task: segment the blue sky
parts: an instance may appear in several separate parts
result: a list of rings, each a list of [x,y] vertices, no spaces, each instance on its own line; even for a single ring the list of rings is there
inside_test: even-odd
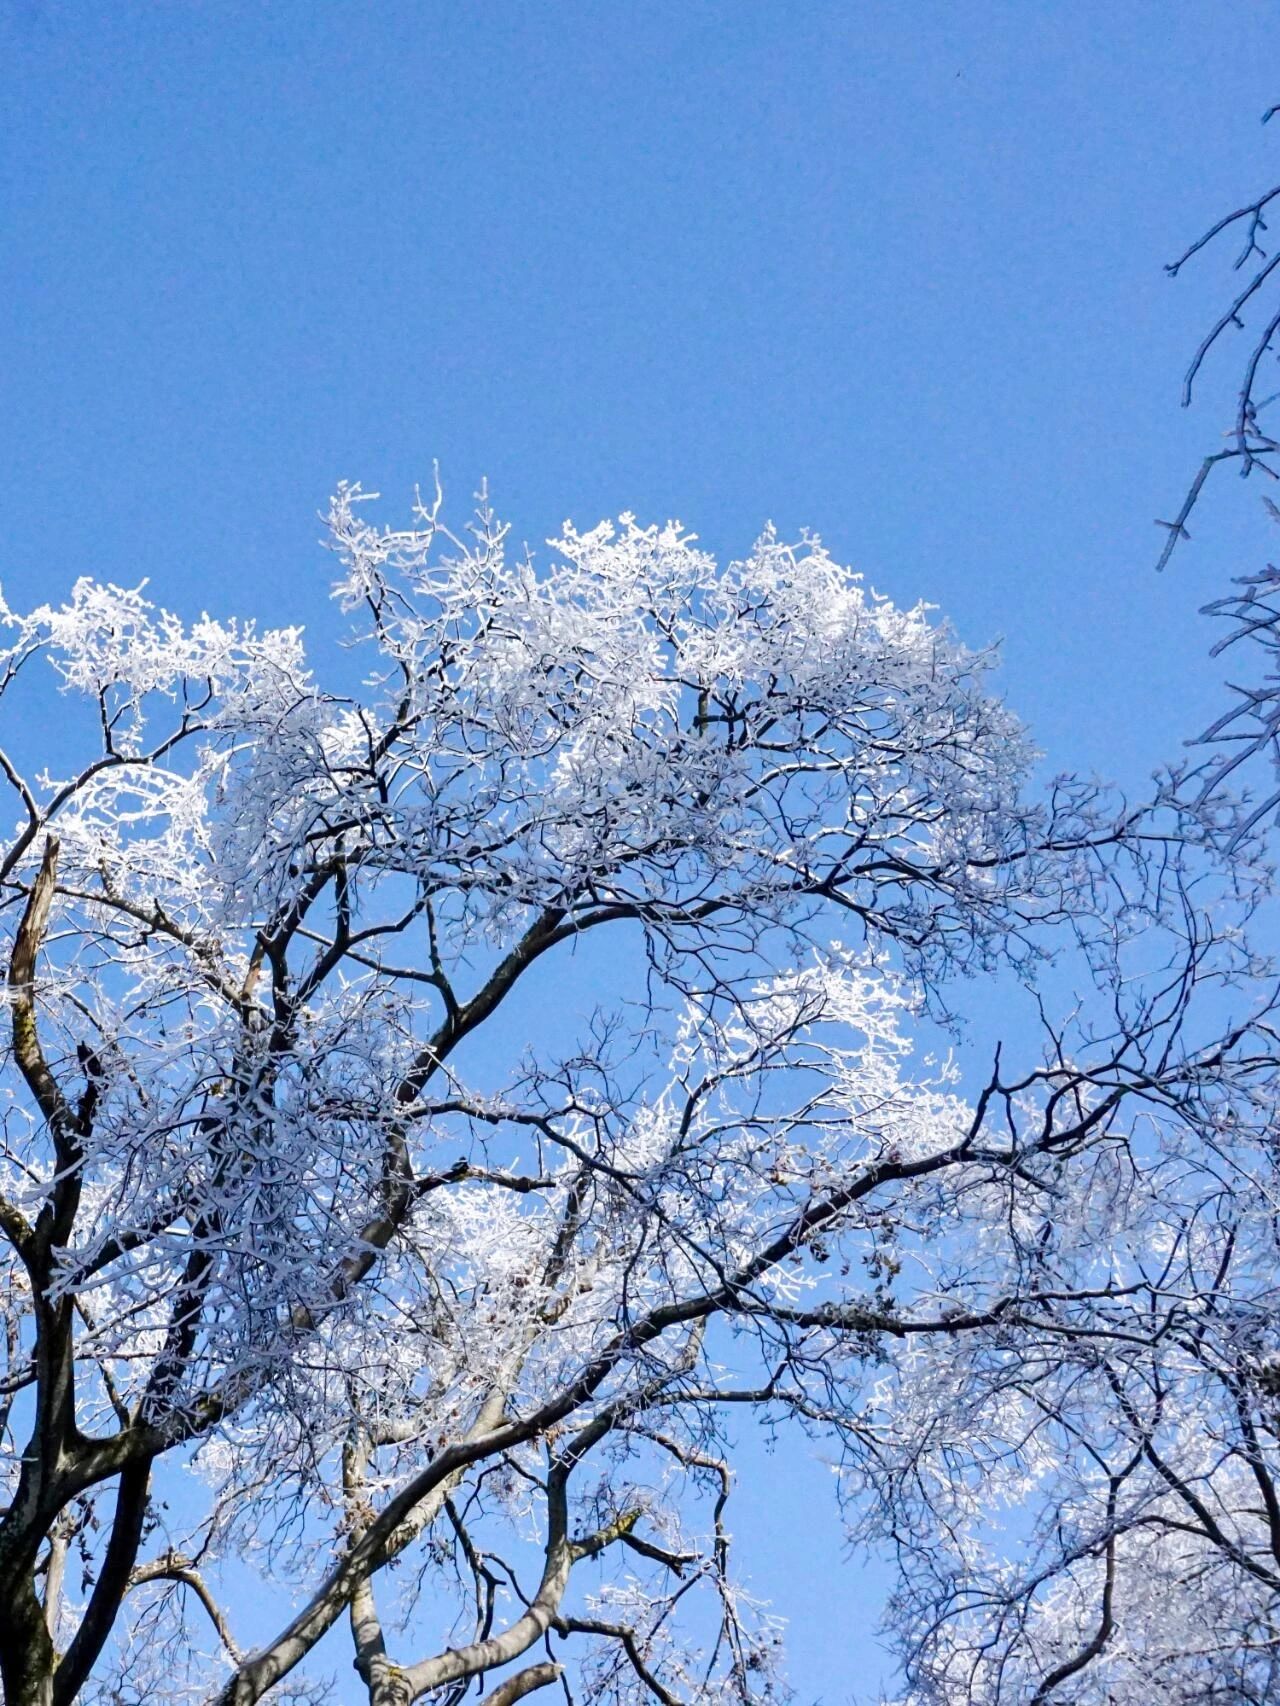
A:
[[[1275,551],[1256,488],[1222,475],[1198,519],[1197,540],[1158,578],[1155,516],[1172,513],[1226,409],[1178,413],[1179,376],[1227,276],[1215,256],[1174,285],[1161,270],[1191,235],[1276,174],[1280,131],[1257,120],[1279,96],[1275,5],[1025,0],[943,3],[415,4],[279,0],[269,5],[8,0],[0,11],[0,260],[9,310],[0,373],[0,578],[14,603],[57,595],[81,572],[151,587],[170,606],[323,626],[326,571],[316,514],[340,477],[383,491],[391,520],[438,458],[457,520],[482,475],[520,540],[629,508],[647,520],[678,516],[724,555],[746,547],[764,522],[812,527],[894,599],[936,601],[971,643],[1005,637],[1005,687],[1058,769],[1094,769],[1136,784],[1216,712],[1221,690],[1199,605]],[[840,1703],[873,1686],[880,1667],[863,1636],[873,1587],[841,1558],[821,1468],[784,1476],[788,1525],[746,1488],[738,1528],[793,1626],[794,1672],[805,1694]]]
[[[3,259],[10,313],[0,397],[7,491],[0,531],[0,572],[15,597],[59,588],[80,572],[150,580],[167,602],[315,621],[326,569],[314,515],[340,476],[382,490],[392,517],[437,457],[458,515],[483,474],[518,536],[538,543],[568,514],[583,524],[620,509],[681,518],[725,553],[747,545],[763,520],[813,528],[894,597],[935,599],[973,643],[1005,635],[1008,690],[1058,764],[1145,772],[1213,701],[1197,604],[1271,547],[1255,492],[1224,476],[1195,548],[1161,581],[1150,573],[1158,531],[1220,419],[1179,417],[1176,384],[1223,274],[1216,261],[1172,284],[1161,269],[1184,239],[1272,170],[1280,135],[1257,122],[1273,98],[1274,5],[1052,3],[556,5],[112,4],[11,0],[3,9]]]

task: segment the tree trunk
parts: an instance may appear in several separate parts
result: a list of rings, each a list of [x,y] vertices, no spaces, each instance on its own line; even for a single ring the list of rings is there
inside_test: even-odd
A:
[[[0,1608],[0,1681],[3,1685],[4,1706],[52,1706],[55,1651],[42,1607],[37,1597],[33,1582],[29,1579],[14,1588],[9,1602]]]

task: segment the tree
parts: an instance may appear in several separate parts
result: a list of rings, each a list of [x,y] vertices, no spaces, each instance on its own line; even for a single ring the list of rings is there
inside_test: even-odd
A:
[[[872,1475],[851,1466],[879,1495],[860,1511],[862,1533],[891,1540],[903,1555],[902,1583],[891,1616],[902,1638],[912,1702],[1137,1706],[1149,1701],[1265,1706],[1280,1688],[1280,1314],[1277,1284],[1277,1035],[1266,1011],[1217,1037],[1177,1041],[1198,1000],[1187,986],[1141,1012],[1131,1009],[1113,1039],[1010,1089],[1009,1126],[1029,1133],[1079,1121],[1082,1106],[1110,1127],[1112,1142],[1060,1168],[1040,1223],[1022,1234],[1042,1287],[1037,1319],[1023,1309],[1015,1330],[984,1330],[896,1361],[870,1420],[881,1446]]]
[[[1180,1706],[1263,1706],[1280,1696],[1280,1193],[1275,1112],[1280,1095],[1272,963],[1247,955],[1233,970],[1225,938],[1192,904],[1186,934],[1164,963],[1185,969],[1186,979],[1116,978],[1111,1019],[1090,999],[1069,1027],[1049,1026],[1044,1068],[1002,1088],[1010,1134],[1044,1132],[1087,1109],[1112,1135],[1064,1165],[1042,1215],[1023,1230],[1043,1285],[1039,1314],[946,1340],[935,1336],[894,1359],[872,1409],[860,1418],[876,1437],[875,1461],[847,1465],[857,1532],[897,1548],[903,1567],[890,1621],[902,1645],[909,1705],[1143,1706],[1156,1698]],[[1272,566],[1205,608],[1228,625],[1214,651],[1263,657],[1170,785],[1193,814],[1218,799],[1217,844],[1229,862],[1276,817],[1280,694],[1274,664],[1280,645],[1279,575]],[[1280,194],[1274,188],[1217,221],[1167,269],[1173,275],[1223,235],[1243,238],[1234,266],[1247,274],[1197,348],[1184,382],[1184,406],[1229,331],[1249,334],[1227,446],[1206,456],[1172,523],[1159,566],[1167,564],[1210,475],[1223,463],[1276,477],[1278,441],[1265,429],[1265,365],[1276,349],[1278,256],[1268,251],[1266,215]],[[972,1275],[971,1242],[949,1244],[939,1282],[948,1291]],[[1019,1192],[1010,1188],[1006,1220],[1016,1222]]]
[[[1168,1269],[1204,1268],[1192,1182],[1209,1171],[1189,1135],[1264,1084],[1264,1015],[1193,1040],[1192,1006],[1252,970],[1235,922],[1215,924],[1197,889],[1201,842],[1236,823],[1220,795],[1128,811],[1093,786],[1060,782],[1036,799],[1024,733],[984,684],[986,665],[928,617],[870,594],[811,537],[787,546],[771,532],[723,572],[677,527],[566,530],[547,568],[511,558],[487,505],[466,540],[444,530],[438,492],[402,532],[367,525],[358,488],[340,490],[328,520],[368,678],[359,692],[325,692],[307,671],[298,632],[177,621],[134,592],[79,582],[66,606],[8,615],[2,690],[40,708],[47,665],[93,728],[93,750],[71,762],[72,710],[50,753],[0,755],[21,815],[0,862],[10,1004],[0,1184],[5,1333],[0,1669],[6,1706],[215,1696],[220,1706],[319,1694],[314,1648],[341,1623],[371,1706],[482,1689],[500,1706],[557,1680],[607,1700],[761,1699],[774,1687],[777,1630],[734,1577],[724,1509],[732,1487],[731,1417],[750,1412],[837,1442],[851,1495],[872,1489],[868,1529],[912,1510],[904,1551],[959,1514],[965,1467],[1000,1457],[1003,1414],[972,1430],[974,1391],[1006,1355],[1051,1393],[1056,1469],[1092,1508],[1079,1457],[1107,1404],[1142,1408],[1126,1384],[1171,1337],[1128,1319],[1154,1296],[1128,1272],[1177,1214]],[[944,1018],[956,975],[1032,974],[1069,948],[1111,1001],[1118,1026],[1017,1075],[1001,1065],[971,1103],[948,1065],[912,1064],[905,1024],[914,1013]],[[294,1583],[299,1609],[252,1651],[218,1585],[228,1559]],[[1185,1167],[1173,1178],[1144,1133],[1152,1109],[1184,1123]],[[903,1442],[933,1413],[907,1464],[882,1422],[893,1393]],[[926,1487],[921,1465],[939,1449],[955,1471]],[[1080,1205],[1108,1216],[1102,1246]]]
[[[1190,408],[1208,364],[1235,332],[1245,332],[1245,352],[1236,383],[1232,416],[1223,447],[1205,455],[1173,520],[1160,522],[1167,539],[1156,567],[1164,569],[1180,542],[1190,540],[1188,523],[1210,476],[1219,466],[1234,465],[1243,479],[1259,472],[1269,480],[1280,478],[1280,442],[1268,431],[1266,412],[1280,397],[1266,378],[1267,363],[1274,361],[1280,326],[1280,253],[1271,250],[1267,218],[1280,197],[1280,185],[1274,186],[1216,220],[1165,269],[1174,278],[1203,252],[1239,240],[1231,267],[1244,280],[1224,301],[1222,310],[1200,340],[1183,379],[1182,405]],[[1233,582],[1236,590],[1206,606],[1203,613],[1228,620],[1228,630],[1214,648],[1214,656],[1249,644],[1263,651],[1268,668],[1256,684],[1232,686],[1233,701],[1201,738],[1210,749],[1197,775],[1206,793],[1256,773],[1258,759],[1274,764],[1280,716],[1280,681],[1274,669],[1280,626],[1275,603],[1280,574],[1271,566]],[[1280,809],[1280,789],[1267,784],[1240,825],[1247,832]],[[1280,510],[1264,492],[1264,500],[1273,519],[1280,519]],[[1274,105],[1261,118],[1265,126],[1280,112]]]
[[[1168,536],[1157,567],[1164,568],[1179,543],[1190,538],[1187,524],[1209,477],[1221,464],[1235,464],[1242,478],[1258,471],[1273,479],[1280,475],[1276,460],[1280,445],[1261,418],[1280,393],[1268,392],[1263,370],[1280,330],[1280,252],[1270,252],[1267,215],[1280,197],[1279,184],[1216,220],[1164,270],[1175,279],[1190,262],[1223,238],[1226,243],[1240,241],[1231,267],[1243,280],[1224,303],[1223,310],[1201,338],[1183,378],[1182,405],[1189,408],[1207,363],[1233,331],[1246,331],[1246,353],[1239,373],[1233,411],[1224,447],[1207,454],[1186,493],[1175,519],[1158,523]],[[1261,118],[1265,126],[1280,112],[1280,106],[1271,106]]]

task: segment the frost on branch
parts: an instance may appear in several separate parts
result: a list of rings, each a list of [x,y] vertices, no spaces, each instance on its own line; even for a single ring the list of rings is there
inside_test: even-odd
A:
[[[1064,1702],[1079,1706],[1141,1706],[1154,1699],[1192,1706],[1213,1698],[1241,1706],[1274,1698],[1280,1685],[1280,1414],[1276,1143],[1277,1054],[1270,1020],[1235,1033],[1229,1057],[1219,1036],[1141,1084],[1142,1119],[1112,1126],[1109,1111],[1131,1070],[1144,1074],[1151,1052],[1133,1048],[1137,1025],[1105,1070],[1077,1068],[1025,1087],[1009,1123],[1029,1135],[1062,1118],[1061,1096],[1086,1094],[1108,1138],[1042,1172],[1039,1204],[1006,1188],[1005,1294],[1021,1297],[958,1347],[924,1339],[883,1378],[863,1421],[877,1440],[873,1461],[848,1456],[849,1489],[874,1482],[875,1495],[854,1517],[864,1537],[891,1537],[905,1566],[891,1620],[902,1635],[910,1684],[903,1706]],[[944,1260],[938,1278],[950,1290],[956,1270]],[[1185,1024],[1189,1010],[1181,997],[1170,1016]]]
[[[1007,1354],[1041,1356],[1047,1310],[1135,1307],[1131,1276],[1171,1232],[1138,1108],[1165,1102],[1195,1131],[1208,1060],[1248,1078],[1261,1033],[1252,1015],[1222,1045],[1192,1039],[1192,992],[1232,990],[1252,966],[1240,935],[1210,922],[1200,897],[1202,820],[1120,807],[1088,784],[1032,790],[1027,738],[987,685],[988,666],[920,608],[896,610],[807,538],[789,546],[767,531],[744,560],[721,569],[678,526],[566,528],[545,565],[513,557],[487,508],[464,540],[443,528],[438,499],[400,533],[372,526],[356,487],[341,489],[328,518],[364,692],[327,692],[307,669],[298,632],[172,618],[137,592],[79,582],[66,606],[6,615],[5,704],[29,706],[0,762],[15,808],[0,863],[11,1025],[0,1095],[0,1228],[5,1241],[0,1662],[6,1705],[156,1695],[237,1705],[322,1688],[313,1649],[340,1624],[371,1706],[484,1688],[499,1706],[567,1676],[614,1700],[756,1701],[781,1688],[779,1632],[734,1570],[730,1416],[753,1412],[835,1442],[871,1525],[900,1509],[894,1536],[927,1547],[933,1519],[973,1527],[965,1477],[1005,1463],[1002,1428],[1033,1436],[1020,1395],[984,1387]],[[908,1023],[947,1014],[956,973],[1031,974],[1078,945],[1112,1031],[1082,1012],[1046,1065],[964,1097],[955,1068],[913,1062]],[[233,1559],[286,1586],[277,1634],[252,1651],[226,1592]],[[911,1508],[893,1450],[914,1439],[922,1390],[948,1457],[926,1510]],[[1090,1204],[1102,1242],[1043,1230],[1058,1199]],[[1026,1488],[1079,1467],[1059,1443],[1011,1473]],[[1099,1414],[1137,1402],[1089,1364]],[[62,732],[46,751],[33,736],[53,705]],[[1055,1380],[1074,1365],[1053,1336]],[[987,1567],[970,1534],[963,1569]]]

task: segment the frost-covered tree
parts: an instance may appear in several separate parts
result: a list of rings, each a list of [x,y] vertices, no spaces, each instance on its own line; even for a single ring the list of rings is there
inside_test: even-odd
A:
[[[1257,1439],[1272,1365],[1215,1299],[1232,1264],[1254,1275],[1269,1233],[1259,1166],[1239,1230],[1205,1223],[1211,1133],[1242,1150],[1265,1096],[1265,1022],[1205,1040],[1190,1005],[1252,969],[1232,928],[1216,929],[1197,896],[1187,845],[1218,825],[1214,798],[1192,820],[1119,809],[1091,786],[1029,790],[1029,743],[984,682],[987,666],[920,608],[900,611],[835,564],[816,540],[763,539],[723,570],[676,527],[566,529],[546,567],[510,555],[487,508],[464,540],[444,531],[437,498],[398,533],[370,526],[352,487],[329,516],[359,685],[327,692],[309,674],[298,634],[171,618],[135,592],[80,582],[65,605],[5,615],[3,772],[17,806],[0,862],[10,1021],[2,1068],[0,1660],[5,1706],[136,1700],[318,1698],[342,1642],[371,1706],[484,1692],[498,1706],[552,1683],[595,1700],[754,1701],[776,1689],[778,1631],[733,1571],[731,1420],[749,1411],[835,1442],[853,1521],[900,1544],[915,1573],[897,1614],[937,1698],[1050,1699],[1076,1624],[1095,1630],[1095,1578],[1123,1548],[1148,1583],[1194,1575],[1234,1613],[1252,1590],[1235,1528],[1174,1522],[1181,1495],[1160,1468],[1163,1386],[1187,1386],[1173,1473],[1196,1486],[1196,1403]],[[910,1055],[914,1015],[946,1019],[956,976],[1025,981],[1067,947],[1114,1004],[1114,1035],[1053,1033],[1047,1059],[966,1099],[953,1067]],[[979,1477],[1063,1489],[1042,1591],[987,1563]],[[1013,1682],[959,1680],[974,1622],[937,1616],[931,1589],[961,1572],[965,1594],[999,1575],[1010,1607],[974,1638],[999,1642]],[[271,1635],[243,1585],[255,1568],[294,1591]],[[1046,1637],[1025,1634],[1046,1595],[1071,1602]],[[1232,1485],[1252,1470],[1248,1446],[1205,1467]]]
[[[1263,1706],[1280,1696],[1280,1190],[1276,1143],[1280,1041],[1265,1014],[1215,1040],[1183,1047],[1192,1005],[1186,986],[1159,1008],[1130,1014],[1109,1056],[1097,1037],[1088,1067],[1066,1056],[1001,1093],[1011,1133],[1080,1126],[1082,1107],[1110,1136],[1041,1178],[1043,1201],[1024,1231],[1024,1253],[1040,1276],[1037,1309],[943,1345],[923,1342],[895,1361],[859,1422],[878,1439],[874,1464],[850,1460],[849,1476],[865,1494],[855,1517],[863,1533],[897,1545],[904,1567],[890,1617],[906,1655],[910,1706],[1048,1706],[1141,1706],[1156,1699],[1179,1705]],[[958,1282],[959,1264],[948,1264],[947,1290]]]
[[[1092,959],[1112,993],[1109,1013],[1098,984],[1061,1026],[1046,1008],[1046,1053],[1035,1071],[996,1074],[985,1094],[1000,1107],[1012,1154],[1037,1135],[1094,1122],[1089,1142],[1036,1170],[1040,1199],[1011,1179],[1002,1219],[1023,1219],[1022,1256],[1041,1277],[1037,1305],[960,1335],[920,1337],[885,1364],[844,1465],[850,1517],[857,1533],[899,1553],[901,1579],[887,1618],[905,1662],[904,1706],[1266,1706],[1280,1698],[1280,1060],[1273,967],[1251,956],[1219,912],[1219,930],[1189,897],[1179,944],[1153,948],[1173,914],[1157,905],[1153,930]],[[1215,650],[1247,670],[1170,789],[1194,815],[1217,800],[1216,843],[1229,861],[1274,827],[1280,802],[1280,575],[1273,567],[1242,579],[1204,612],[1228,622]],[[1167,270],[1175,276],[1206,251],[1225,252],[1237,276],[1191,359],[1181,400],[1188,406],[1231,334],[1247,333],[1224,446],[1206,456],[1167,531],[1162,568],[1181,542],[1208,478],[1221,463],[1276,478],[1279,444],[1266,412],[1277,401],[1267,377],[1280,334],[1279,261],[1266,230],[1280,190],[1272,188],[1213,223]],[[937,1252],[938,1286],[946,1294],[972,1284],[975,1238],[959,1221]]]

